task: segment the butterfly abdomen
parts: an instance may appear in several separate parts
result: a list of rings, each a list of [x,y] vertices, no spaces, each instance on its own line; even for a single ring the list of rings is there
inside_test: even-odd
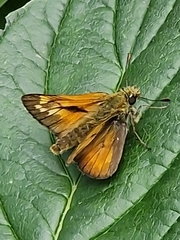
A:
[[[82,142],[87,135],[97,124],[96,124],[92,122],[88,122],[86,123],[81,125],[76,128],[75,128],[65,135],[61,137],[58,137],[56,144],[57,144],[61,152],[62,152],[76,146]]]

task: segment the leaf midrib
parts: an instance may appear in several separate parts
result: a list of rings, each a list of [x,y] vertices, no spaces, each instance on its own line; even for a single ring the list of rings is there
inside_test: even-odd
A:
[[[63,227],[64,220],[71,206],[71,205],[73,198],[74,195],[77,189],[79,184],[82,177],[82,174],[80,174],[78,179],[76,183],[74,184],[71,183],[71,187],[72,187],[71,191],[66,204],[62,214],[62,218],[61,216],[59,223],[55,232],[54,239],[57,240],[59,237],[59,235]]]

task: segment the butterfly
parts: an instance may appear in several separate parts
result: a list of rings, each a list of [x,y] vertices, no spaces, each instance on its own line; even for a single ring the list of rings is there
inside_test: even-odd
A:
[[[57,95],[27,94],[22,97],[22,102],[31,115],[43,125],[47,127],[56,136],[56,142],[49,149],[56,155],[61,154],[65,151],[74,147],[74,149],[67,160],[66,164],[68,165],[75,161],[80,171],[92,178],[101,179],[106,179],[113,175],[117,169],[122,155],[125,142],[128,131],[128,126],[130,122],[134,125],[134,124],[139,117],[139,113],[133,106],[138,98],[140,97],[140,90],[134,86],[129,86],[119,90],[118,92],[110,94],[102,92],[89,93],[77,95]]]

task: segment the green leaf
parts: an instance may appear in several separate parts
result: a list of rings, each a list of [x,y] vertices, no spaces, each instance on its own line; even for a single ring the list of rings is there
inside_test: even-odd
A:
[[[114,1],[100,0],[96,1],[34,0],[21,9],[9,15],[5,30],[1,33],[0,48],[0,99],[1,103],[0,122],[0,194],[1,198],[0,213],[0,235],[2,240],[20,239],[25,240],[59,239],[88,240],[146,239],[150,240],[171,239],[179,239],[180,187],[180,169],[179,165],[180,157],[180,90],[180,50],[179,46],[180,38],[180,25],[179,20],[180,4],[178,0],[170,1],[140,0]],[[49,151],[49,147],[52,143],[49,132],[29,115],[21,103],[21,96],[26,93],[69,93],[73,94],[94,91],[105,91],[110,93],[119,86],[125,86],[127,82],[140,88],[143,96],[153,99],[168,97],[172,100],[167,109],[145,109],[142,120],[138,123],[136,130],[152,149],[148,151],[140,144],[131,130],[128,135],[123,157],[117,172],[111,179],[97,181],[81,175],[74,164],[66,169],[64,162],[67,156],[63,154],[63,159],[56,157]],[[132,57],[130,65],[125,70],[127,55],[130,51]]]
[[[0,0],[0,7],[2,7],[7,1],[8,0]]]

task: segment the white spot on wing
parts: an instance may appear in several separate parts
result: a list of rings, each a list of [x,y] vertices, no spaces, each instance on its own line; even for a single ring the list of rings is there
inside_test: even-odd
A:
[[[40,110],[39,108],[40,112],[44,112],[47,111],[47,108],[40,108]]]
[[[48,110],[48,115],[53,115],[55,113],[59,111],[59,109],[50,109],[52,110]]]
[[[36,110],[37,109],[39,109],[43,106],[41,105],[35,105]]]

